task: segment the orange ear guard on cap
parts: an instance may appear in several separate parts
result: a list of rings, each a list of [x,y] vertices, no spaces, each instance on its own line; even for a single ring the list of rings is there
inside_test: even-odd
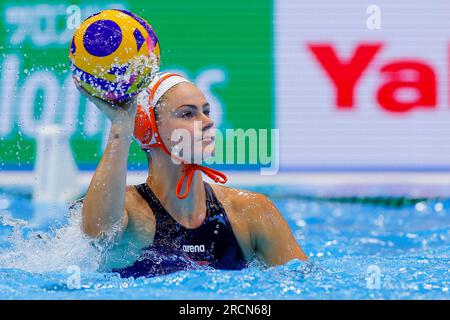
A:
[[[152,103],[155,94],[160,87],[163,81],[171,77],[181,77],[180,75],[173,73],[167,73],[160,77],[154,84],[152,83],[147,89],[147,93],[149,93],[148,102],[148,106],[147,113],[142,105],[138,105],[135,119],[134,136],[140,145],[142,149],[148,149],[148,148],[161,146],[166,153],[170,154],[170,153],[160,139],[159,140],[158,130],[154,113],[154,107],[155,107]]]
[[[141,105],[139,104],[137,107],[136,118],[135,116],[134,136],[141,146],[141,148],[145,148],[145,146],[149,145],[152,139],[153,135],[152,128],[152,124],[150,118]]]
[[[136,114],[134,132],[134,136],[140,145],[142,149],[148,149],[154,147],[159,147],[167,154],[171,157],[174,157],[169,151],[161,139],[159,134],[153,107],[152,102],[153,98],[159,87],[164,80],[170,77],[176,76],[180,77],[178,74],[168,73],[161,77],[155,84],[148,88],[149,95],[148,102],[148,113],[141,104],[138,104]],[[196,164],[189,164],[180,159],[183,166],[182,171],[183,174],[178,183],[175,191],[178,198],[183,199],[187,197],[189,193],[192,180],[196,170],[200,170],[213,180],[223,184],[227,182],[227,177],[219,171],[203,166]],[[184,193],[180,194],[185,179],[187,179],[186,189]]]

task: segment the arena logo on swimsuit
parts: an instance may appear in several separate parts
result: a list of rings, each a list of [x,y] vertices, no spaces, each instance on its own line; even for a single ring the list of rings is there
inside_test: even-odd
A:
[[[186,252],[191,252],[189,253],[198,252],[205,252],[205,245],[183,245],[183,251]]]

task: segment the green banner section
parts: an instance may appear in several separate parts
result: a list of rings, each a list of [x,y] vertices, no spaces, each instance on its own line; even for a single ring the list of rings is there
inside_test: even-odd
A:
[[[77,17],[81,17],[81,21],[94,12],[109,8],[122,8],[133,12],[143,17],[152,25],[160,41],[162,61],[161,70],[181,72],[192,80],[204,93],[211,104],[213,117],[218,127],[225,135],[225,129],[271,129],[274,123],[273,87],[272,2],[268,0],[190,1],[183,0],[127,2],[85,1],[5,1],[0,2],[0,92],[0,169],[32,169],[34,162],[38,130],[43,125],[55,123],[61,125],[70,132],[70,143],[79,168],[94,169],[101,158],[102,148],[107,139],[108,125],[106,117],[79,95],[72,82],[69,66],[68,53],[69,44],[74,31],[73,25],[77,23]],[[131,169],[146,169],[146,158],[133,141],[129,161]],[[247,163],[243,168],[259,168]],[[246,152],[247,160],[250,156],[248,146]]]

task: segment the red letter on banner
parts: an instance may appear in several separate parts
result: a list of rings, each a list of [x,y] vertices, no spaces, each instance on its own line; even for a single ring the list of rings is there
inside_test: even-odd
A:
[[[363,44],[358,46],[350,61],[343,61],[338,58],[335,49],[329,45],[309,44],[309,49],[315,56],[334,84],[336,92],[336,104],[339,109],[352,109],[354,105],[354,93],[356,84],[368,66],[382,46],[382,44]]]
[[[406,112],[416,107],[435,108],[437,103],[436,80],[435,71],[428,65],[421,62],[410,60],[401,60],[386,65],[379,71],[389,77],[389,81],[383,84],[379,89],[377,95],[378,103],[385,109],[392,112]],[[416,98],[411,101],[402,101],[398,99],[398,90],[406,89],[413,89],[416,93]]]

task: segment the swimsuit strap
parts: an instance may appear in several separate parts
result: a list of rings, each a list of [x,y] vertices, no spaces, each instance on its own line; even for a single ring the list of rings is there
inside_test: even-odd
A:
[[[222,204],[218,199],[213,189],[209,183],[204,182],[206,195],[206,203],[211,217],[216,215],[219,214],[225,214],[225,210]]]
[[[156,218],[162,217],[163,213],[167,212],[161,203],[157,198],[150,188],[148,187],[147,183],[143,183],[141,184],[135,186],[135,187],[140,194],[147,202],[150,206]]]

